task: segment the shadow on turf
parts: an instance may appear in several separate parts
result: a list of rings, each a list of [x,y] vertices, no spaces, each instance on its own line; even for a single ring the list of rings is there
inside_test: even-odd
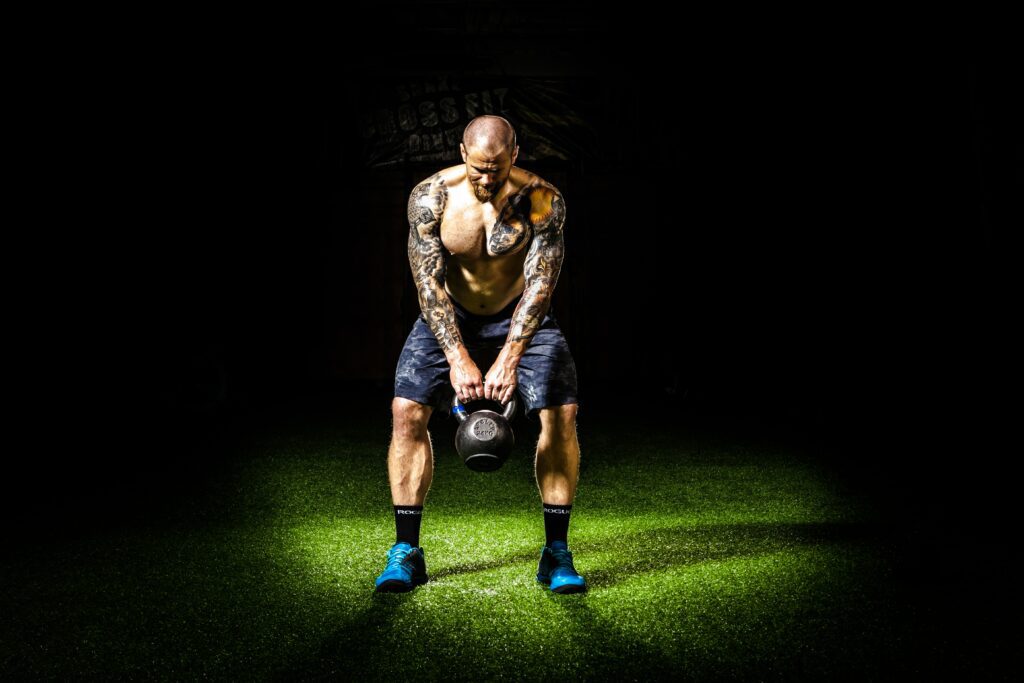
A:
[[[642,530],[626,536],[611,538],[595,542],[572,543],[578,571],[584,575],[591,589],[609,587],[639,574],[705,562],[760,555],[793,547],[870,539],[877,540],[882,534],[878,524],[859,523],[770,524],[766,523],[691,527],[672,527]],[[432,572],[433,580],[490,570],[516,563],[539,560],[540,547],[534,552],[524,552],[486,561],[458,565]],[[604,569],[585,570],[586,553],[621,551],[621,561]],[[582,557],[585,566],[579,566]]]
[[[345,680],[353,675],[379,670],[381,653],[379,645],[393,640],[388,631],[395,615],[409,593],[370,593],[368,597],[368,604],[328,637],[321,641],[315,655],[311,658],[301,657],[280,669],[272,676],[272,680]]]
[[[671,678],[678,677],[678,672],[674,672],[666,659],[665,653],[648,642],[625,633],[617,627],[615,621],[599,618],[585,600],[570,600],[552,593],[552,597],[573,625],[573,632],[583,635],[587,639],[589,653],[580,675],[585,678],[595,678],[599,680],[633,680]]]
[[[415,664],[422,655],[423,647],[413,648],[417,655],[398,649],[403,638],[419,638],[415,633],[401,634],[393,631],[394,617],[411,593],[374,593],[369,596],[368,604],[327,637],[322,639],[314,654],[305,654],[280,668],[271,676],[271,680],[335,680],[366,676],[372,680],[389,679],[395,670],[418,670],[428,680],[438,678],[439,670],[447,680],[477,680],[473,668],[463,669],[468,654],[455,632],[443,643],[434,642],[426,648],[438,657],[434,662]],[[583,601],[570,599],[550,593],[550,597],[558,603],[574,626],[573,632],[587,639],[591,653],[585,662],[577,662],[577,674],[602,679],[611,672],[615,677],[661,673],[665,658],[663,652],[646,642],[624,634],[610,621],[602,619]],[[517,662],[528,671],[543,666],[543,662]],[[536,589],[548,591],[539,583]]]
[[[590,552],[620,550],[621,562],[601,569],[583,570],[591,589],[608,587],[641,574],[682,566],[757,555],[805,546],[876,540],[881,530],[874,524],[809,523],[805,524],[746,524],[699,527],[671,527],[638,531],[629,536],[573,545],[580,558]],[[320,644],[314,657],[302,658],[279,670],[278,675],[287,679],[299,674],[304,680],[327,679],[381,669],[381,647],[394,639],[389,630],[395,614],[410,594],[368,594],[366,606]],[[584,600],[551,594],[578,631],[589,639],[593,656],[584,664],[587,672],[623,676],[672,673],[661,652],[648,643],[624,635],[611,623],[597,617]],[[430,573],[432,580],[484,571],[520,562],[535,561],[540,557],[538,552],[522,552],[485,562],[468,563]]]

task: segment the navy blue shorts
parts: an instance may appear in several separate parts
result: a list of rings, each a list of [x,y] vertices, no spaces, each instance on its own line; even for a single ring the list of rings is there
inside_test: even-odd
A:
[[[577,378],[575,364],[565,339],[555,319],[549,312],[527,347],[517,369],[519,410],[528,417],[534,417],[540,408],[577,403]],[[407,338],[396,368],[395,396],[406,398],[448,413],[454,392],[450,382],[450,365],[421,312]],[[521,294],[503,310],[492,315],[482,316],[471,313],[451,297],[462,339],[470,356],[485,377],[506,341],[513,313],[520,300]]]

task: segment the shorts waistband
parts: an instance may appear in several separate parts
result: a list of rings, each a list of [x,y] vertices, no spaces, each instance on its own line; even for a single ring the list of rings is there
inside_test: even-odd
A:
[[[501,311],[488,315],[481,315],[473,313],[467,309],[450,295],[448,296],[454,307],[462,316],[475,321],[484,322],[492,322],[506,319],[511,317],[519,303],[522,297],[522,292]]]

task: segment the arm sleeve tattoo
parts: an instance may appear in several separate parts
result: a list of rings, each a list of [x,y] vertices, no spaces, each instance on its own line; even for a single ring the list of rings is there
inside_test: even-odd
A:
[[[441,241],[440,232],[441,221],[448,196],[446,184],[438,174],[416,185],[409,198],[407,212],[410,229],[408,243],[408,257],[416,287],[420,307],[428,324],[445,352],[455,351],[462,343],[453,305],[444,290],[445,264],[444,248]]]
[[[563,227],[565,216],[565,205],[560,193],[540,186],[532,191],[529,220],[533,228],[533,239],[524,263],[525,286],[524,293],[513,315],[507,343],[512,344],[520,343],[524,349],[540,326],[550,307],[552,295],[557,281],[564,255]]]

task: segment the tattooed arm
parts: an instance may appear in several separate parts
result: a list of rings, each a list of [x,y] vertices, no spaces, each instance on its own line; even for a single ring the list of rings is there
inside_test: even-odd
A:
[[[446,355],[455,352],[462,342],[453,306],[444,289],[445,269],[444,249],[440,236],[440,226],[448,195],[446,186],[440,175],[435,175],[415,186],[409,198],[407,212],[410,228],[408,244],[408,256],[420,306],[426,320]]]
[[[451,384],[463,400],[483,396],[482,375],[463,344],[454,308],[444,288],[445,272],[444,248],[440,235],[440,227],[448,196],[447,188],[439,173],[415,186],[409,198],[407,212],[410,229],[408,244],[408,255],[420,306],[426,320],[448,360],[451,370]]]
[[[564,255],[563,227],[565,215],[565,204],[560,194],[552,188],[538,187],[531,192],[531,208],[530,219],[534,235],[524,264],[525,286],[523,295],[514,313],[506,343],[508,355],[518,361],[550,308],[551,298],[557,281]]]
[[[491,395],[492,388],[505,404],[516,387],[516,369],[526,348],[539,328],[550,307],[551,299],[560,270],[564,254],[563,230],[565,207],[563,197],[552,187],[538,186],[529,191],[529,202],[524,202],[528,214],[524,216],[533,229],[533,240],[529,247],[524,266],[525,286],[522,297],[512,316],[509,334],[496,362],[487,375],[487,395]]]

